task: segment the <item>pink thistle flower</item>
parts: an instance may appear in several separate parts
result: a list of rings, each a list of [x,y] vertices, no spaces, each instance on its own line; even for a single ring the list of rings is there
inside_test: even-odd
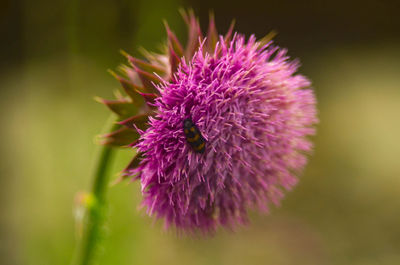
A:
[[[307,163],[305,153],[312,149],[312,144],[306,137],[315,133],[313,126],[317,122],[315,105],[316,101],[308,79],[296,73],[299,66],[298,61],[289,61],[286,51],[265,40],[257,41],[253,35],[247,40],[243,35],[229,31],[225,37],[217,35],[212,16],[207,38],[203,38],[197,21],[192,13],[183,13],[189,28],[189,40],[185,51],[167,26],[169,47],[167,55],[152,55],[147,66],[153,66],[148,72],[141,71],[134,59],[129,57],[134,68],[124,68],[131,81],[121,81],[132,85],[139,80],[142,85],[152,92],[147,94],[135,89],[148,103],[139,109],[139,114],[120,122],[137,140],[133,145],[139,153],[125,171],[125,176],[136,176],[142,183],[143,203],[148,213],[164,220],[166,228],[172,225],[183,231],[213,233],[220,226],[231,228],[248,222],[248,210],[253,209],[267,212],[270,204],[278,205],[286,190],[290,190],[297,182],[297,176]]]

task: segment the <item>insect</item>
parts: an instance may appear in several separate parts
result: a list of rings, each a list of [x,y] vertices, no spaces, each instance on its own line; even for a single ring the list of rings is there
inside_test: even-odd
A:
[[[189,144],[194,150],[195,152],[199,153],[203,153],[205,149],[205,146],[206,142],[196,125],[195,125],[191,119],[185,119],[183,122],[183,127],[186,138],[186,139]]]

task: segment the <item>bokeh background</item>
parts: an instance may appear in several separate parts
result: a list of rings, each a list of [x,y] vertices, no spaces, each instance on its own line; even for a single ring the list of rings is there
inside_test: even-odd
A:
[[[274,208],[269,216],[252,213],[252,224],[235,232],[221,231],[213,238],[178,237],[172,232],[163,231],[160,223],[155,223],[136,207],[140,201],[139,183],[122,183],[109,190],[110,207],[106,235],[99,264],[166,264],[223,265],[262,264],[285,265],[317,264],[388,265],[400,264],[400,38],[399,1],[344,1],[265,1],[123,0],[56,0],[1,0],[0,5],[0,213],[0,265],[47,265],[69,264],[74,250],[77,226],[74,219],[74,198],[77,191],[88,189],[97,147],[93,139],[102,129],[109,113],[103,106],[93,101],[95,95],[110,98],[119,85],[105,70],[115,68],[124,61],[119,48],[138,56],[137,49],[142,46],[154,51],[165,38],[162,19],[167,19],[182,41],[186,35],[186,28],[177,10],[181,7],[193,7],[205,28],[209,10],[214,9],[220,33],[226,31],[232,18],[236,18],[237,31],[262,37],[273,29],[280,33],[275,39],[280,46],[289,48],[289,55],[302,61],[301,72],[312,79],[318,101],[320,123],[315,141],[315,150],[298,186],[285,199],[280,208]],[[133,150],[125,150],[118,153],[113,172],[118,173],[129,160]]]

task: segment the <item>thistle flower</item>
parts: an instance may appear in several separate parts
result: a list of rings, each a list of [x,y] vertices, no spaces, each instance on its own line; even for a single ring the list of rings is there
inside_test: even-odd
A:
[[[188,232],[213,232],[220,226],[231,228],[248,223],[248,209],[268,211],[270,204],[278,205],[286,190],[290,190],[297,182],[297,176],[306,164],[306,154],[313,146],[306,136],[314,134],[313,125],[317,122],[315,105],[316,101],[308,79],[296,73],[299,63],[295,61],[289,61],[286,51],[272,44],[270,35],[258,41],[253,35],[247,39],[241,34],[233,32],[233,23],[225,36],[217,34],[213,16],[211,16],[207,35],[203,38],[198,21],[192,12],[181,12],[189,30],[188,39],[185,49],[165,23],[168,38],[164,54],[144,53],[146,61],[126,55],[131,65],[121,67],[125,77],[115,75],[129,97],[118,96],[114,101],[100,100],[121,117],[121,128],[105,136],[104,144],[137,147],[137,154],[124,171],[123,176],[139,179],[142,186],[143,200],[142,205],[147,208],[148,214],[163,219],[166,227],[173,226]]]

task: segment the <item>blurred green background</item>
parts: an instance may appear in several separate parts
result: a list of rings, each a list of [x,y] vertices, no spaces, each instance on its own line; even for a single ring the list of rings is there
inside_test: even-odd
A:
[[[172,232],[163,231],[160,223],[155,223],[137,208],[141,197],[139,183],[123,183],[111,188],[109,194],[110,206],[106,236],[99,264],[196,264],[224,265],[260,264],[287,265],[316,264],[391,265],[400,264],[400,38],[399,1],[259,1],[123,0],[52,1],[2,0],[0,4],[0,122],[0,265],[54,265],[70,263],[75,244],[74,197],[77,192],[88,188],[97,148],[92,139],[101,131],[109,114],[105,108],[92,100],[95,95],[110,98],[119,85],[105,70],[116,67],[125,60],[119,53],[119,48],[137,56],[140,45],[154,51],[165,38],[162,20],[166,18],[182,41],[186,35],[185,26],[177,11],[179,7],[193,7],[205,28],[209,9],[215,10],[218,28],[224,33],[232,19],[236,18],[237,31],[261,37],[273,29],[280,32],[275,41],[281,46],[289,48],[289,55],[302,61],[301,72],[312,79],[318,101],[320,123],[315,141],[315,151],[298,185],[269,216],[252,213],[252,224],[233,233],[221,230],[213,239],[178,237]],[[129,160],[133,150],[125,150],[118,153],[113,172],[118,173]]]

